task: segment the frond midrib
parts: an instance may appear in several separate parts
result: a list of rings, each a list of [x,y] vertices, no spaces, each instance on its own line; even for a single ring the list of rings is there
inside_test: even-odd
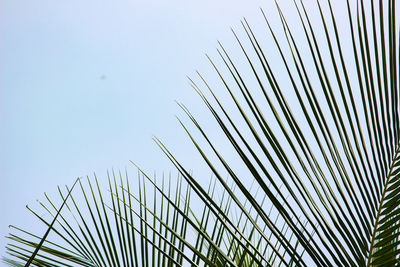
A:
[[[387,191],[388,185],[389,185],[391,180],[390,178],[392,175],[393,169],[396,162],[396,158],[397,158],[400,152],[400,143],[398,143],[395,154],[394,155],[391,161],[391,163],[388,174],[386,178],[386,179],[383,191],[379,202],[379,206],[377,212],[374,222],[374,226],[371,238],[370,246],[368,252],[368,257],[366,266],[371,266],[371,264],[373,253],[373,249],[375,244],[378,231],[377,232],[380,217],[382,214],[382,209]]]

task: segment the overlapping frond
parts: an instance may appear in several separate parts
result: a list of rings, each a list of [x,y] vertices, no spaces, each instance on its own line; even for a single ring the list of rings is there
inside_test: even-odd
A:
[[[218,50],[222,65],[209,58],[230,100],[217,96],[221,92],[212,86],[198,72],[198,79],[190,79],[191,84],[213,116],[237,157],[234,166],[227,163],[232,154],[225,154],[212,139],[212,133],[206,131],[185,106],[180,105],[202,137],[197,139],[183,122],[183,127],[196,148],[222,185],[239,208],[244,198],[255,213],[250,214],[243,210],[258,232],[271,234],[281,247],[275,249],[285,266],[292,260],[298,266],[347,266],[394,266],[400,262],[399,230],[399,185],[398,152],[400,148],[399,93],[399,22],[397,16],[400,12],[397,1],[347,1],[338,9],[334,10],[334,2],[315,0],[312,8],[301,1],[292,1],[298,16],[297,23],[303,31],[293,31],[293,19],[288,20],[277,4],[283,35],[277,35],[268,18],[268,14],[263,12],[270,39],[275,45],[275,55],[269,46],[262,46],[257,36],[245,18],[242,23],[245,38],[239,38],[237,32],[233,31],[248,67],[247,71],[230,56],[221,43]],[[286,234],[270,218],[246,185],[249,178],[260,187],[288,227]],[[192,177],[166,147],[158,140],[160,146],[186,179],[196,187],[196,177]],[[225,181],[220,177],[226,172],[239,189],[235,194],[231,193]],[[305,249],[306,260],[298,254],[297,248],[287,239],[288,235],[294,235],[300,247]],[[269,57],[279,55],[281,63],[272,62]],[[238,115],[233,117],[232,105]],[[266,229],[257,226],[262,223]],[[255,215],[260,221],[254,222]]]
[[[89,178],[86,182],[80,182],[80,193],[75,191],[66,202],[66,210],[61,210],[55,224],[51,228],[52,236],[47,238],[32,262],[32,266],[188,266],[237,266],[258,266],[262,264],[271,265],[280,261],[266,243],[255,233],[253,225],[239,212],[234,216],[231,200],[226,197],[225,193],[219,196],[214,182],[210,184],[207,193],[217,206],[226,216],[223,220],[218,220],[218,213],[206,203],[191,197],[191,188],[180,176],[175,180],[161,178],[158,182],[141,173],[133,189],[126,176],[124,180],[120,172],[117,178],[113,172],[113,177],[109,179],[108,194],[102,192],[96,178],[94,186]],[[2,260],[10,266],[23,266],[33,253],[42,237],[20,228],[11,225],[12,231],[8,237],[10,241],[7,247],[8,257]],[[46,195],[47,203],[39,202],[46,213],[42,216],[40,212],[29,209],[47,228],[50,224],[48,216],[53,217],[58,211],[55,203]],[[59,187],[60,198],[64,201],[65,197]],[[278,221],[280,215],[274,215]]]

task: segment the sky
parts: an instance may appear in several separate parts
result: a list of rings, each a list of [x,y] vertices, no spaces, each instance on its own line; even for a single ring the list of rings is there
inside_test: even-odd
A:
[[[188,84],[187,75],[192,76],[197,68],[207,73],[211,69],[204,53],[216,54],[217,40],[230,44],[234,41],[229,27],[240,28],[240,20],[244,15],[251,22],[259,23],[263,21],[259,6],[268,12],[274,6],[267,1],[210,0],[200,1],[123,0],[113,1],[72,0],[63,2],[46,0],[1,0],[0,5],[0,256],[4,254],[9,224],[35,229],[37,222],[24,206],[35,205],[37,199],[43,198],[43,192],[56,193],[57,185],[71,185],[77,177],[91,176],[94,172],[105,179],[107,169],[127,169],[132,172],[136,171],[129,161],[133,161],[146,171],[153,172],[172,171],[173,167],[152,140],[153,135],[162,139],[175,154],[196,172],[201,172],[200,157],[194,150],[175,117],[182,114],[174,100],[181,101],[198,113],[202,111],[199,98]]]

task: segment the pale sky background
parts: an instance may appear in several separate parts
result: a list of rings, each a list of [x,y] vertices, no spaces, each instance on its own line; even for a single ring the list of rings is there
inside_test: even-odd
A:
[[[36,220],[25,208],[26,204],[32,205],[47,192],[56,192],[56,185],[71,185],[76,178],[97,173],[99,177],[105,177],[106,171],[112,168],[134,170],[128,160],[132,160],[148,171],[171,171],[173,167],[151,139],[153,134],[161,138],[183,160],[196,171],[199,158],[174,117],[181,113],[174,100],[182,101],[194,110],[201,105],[199,99],[187,83],[186,75],[193,75],[195,69],[211,69],[203,53],[215,54],[216,39],[230,43],[233,39],[229,26],[240,28],[240,19],[245,15],[251,22],[264,23],[259,8],[263,7],[267,11],[273,6],[272,1],[247,0],[194,1],[128,0],[107,1],[77,0],[66,1],[35,0],[1,0],[0,5],[0,235],[0,255],[4,256],[6,241],[4,237],[9,231],[9,224],[35,229]]]

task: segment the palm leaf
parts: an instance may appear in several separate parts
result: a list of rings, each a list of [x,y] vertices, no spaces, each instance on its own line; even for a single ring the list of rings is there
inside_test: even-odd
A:
[[[272,63],[267,54],[245,18],[242,24],[249,48],[233,30],[249,70],[240,70],[223,45],[217,50],[222,60],[222,66],[209,59],[239,116],[232,117],[231,105],[223,101],[199,72],[198,78],[208,92],[207,94],[194,79],[190,79],[191,84],[209,110],[237,156],[235,165],[230,165],[224,154],[218,149],[218,145],[183,104],[180,105],[201,136],[201,141],[180,121],[192,142],[221,184],[239,207],[244,198],[256,214],[244,212],[259,233],[269,232],[278,245],[275,250],[281,257],[283,266],[294,260],[297,266],[373,266],[395,266],[400,260],[399,217],[399,151],[400,147],[399,130],[399,24],[396,16],[398,9],[395,1],[345,2],[348,24],[348,29],[339,28],[337,21],[338,15],[329,1],[315,1],[315,10],[320,14],[317,22],[302,1],[293,1],[293,7],[298,13],[298,24],[303,28],[302,37],[305,43],[298,43],[299,32],[294,33],[283,12],[277,5],[284,37],[280,39],[264,12],[263,13],[272,42],[276,44],[277,52],[285,71],[273,69],[276,62]],[[276,227],[280,224],[272,222],[246,185],[249,177],[260,187],[289,228],[284,231]],[[157,143],[193,187],[200,187],[196,180],[158,138]],[[225,172],[240,190],[235,194],[230,192],[222,176]],[[293,235],[305,253],[301,258],[297,250],[287,238]],[[247,172],[244,176],[237,166],[239,161]],[[261,222],[267,226],[266,230],[257,227]],[[255,216],[262,222],[254,221]],[[346,53],[349,48],[353,54]]]
[[[269,35],[260,37],[245,18],[241,24],[244,37],[232,30],[243,57],[238,62],[220,42],[218,52],[220,63],[207,56],[220,81],[221,90],[212,85],[198,72],[198,78],[189,78],[190,83],[217,124],[231,150],[228,155],[183,103],[179,104],[195,130],[191,130],[182,119],[178,120],[216,179],[207,189],[158,138],[153,138],[180,173],[175,185],[164,179],[160,183],[141,172],[133,193],[127,179],[117,186],[115,174],[110,178],[108,200],[103,197],[97,180],[94,188],[89,180],[86,189],[80,182],[83,206],[73,197],[65,203],[69,213],[61,212],[47,196],[48,204],[40,203],[52,218],[59,213],[56,226],[51,226],[47,219],[31,210],[61,241],[46,239],[32,263],[37,266],[184,266],[397,266],[400,259],[400,120],[399,116],[400,46],[398,1],[347,1],[338,9],[329,1],[316,0],[308,6],[300,0],[294,0],[292,8],[299,15],[287,17],[277,4],[277,12],[281,28],[277,31],[266,12],[262,12]],[[4,259],[8,265],[17,266],[28,260],[41,237],[15,227],[9,237],[8,253],[13,257]],[[294,30],[293,23],[302,28]],[[59,189],[61,200],[66,199]]]
[[[163,178],[157,182],[156,178],[152,179],[143,173],[139,174],[135,190],[132,191],[127,174],[124,182],[121,172],[117,177],[114,172],[109,176],[108,199],[102,192],[95,176],[95,187],[88,178],[86,183],[79,181],[81,190],[71,195],[68,202],[59,187],[59,194],[67,208],[60,211],[46,193],[47,203],[39,202],[42,207],[50,216],[54,216],[54,211],[60,215],[55,224],[50,227],[55,234],[45,239],[44,244],[38,249],[38,253],[32,262],[32,266],[185,266],[189,264],[193,266],[234,266],[239,262],[241,266],[254,266],[263,261],[269,265],[280,263],[276,255],[268,250],[269,246],[254,234],[254,226],[244,219],[243,213],[239,213],[238,218],[234,219],[231,204],[224,191],[219,199],[215,182],[211,181],[207,192],[210,197],[227,216],[232,215],[224,221],[217,221],[218,215],[207,203],[199,201],[193,204],[191,187],[179,176],[175,181]],[[17,227],[11,225],[12,231],[8,237],[10,241],[7,247],[7,252],[11,258],[3,258],[4,262],[11,266],[21,266],[38,246],[39,236]],[[49,226],[47,216],[28,208],[45,226]],[[228,222],[236,226],[237,232],[227,230]],[[259,250],[256,254],[250,250],[249,244]],[[243,246],[243,238],[247,240],[247,246]]]

